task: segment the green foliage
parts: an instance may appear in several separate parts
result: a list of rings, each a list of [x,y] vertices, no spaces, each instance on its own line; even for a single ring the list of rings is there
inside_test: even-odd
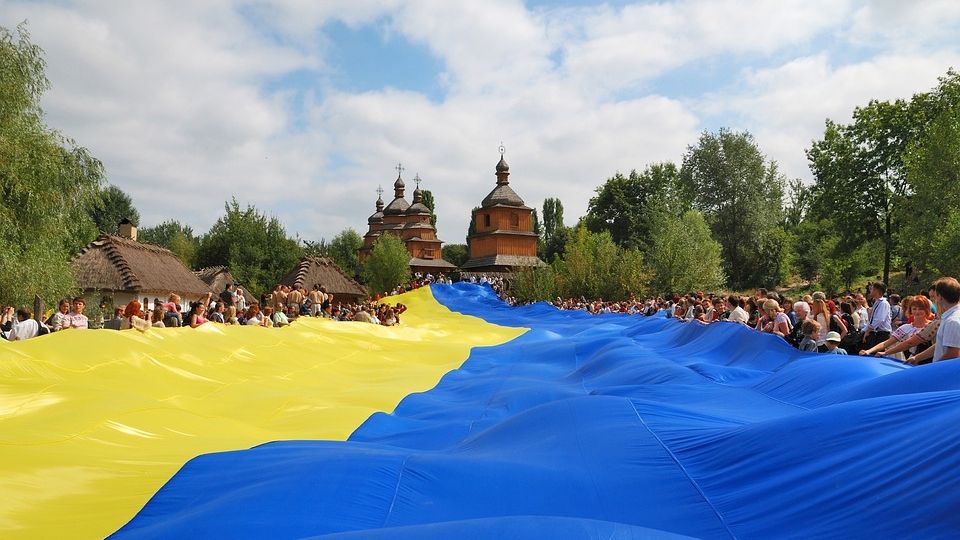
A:
[[[772,289],[787,280],[790,275],[793,265],[792,237],[782,227],[776,226],[762,231],[753,238],[756,243],[752,248],[755,255],[755,266],[750,267],[746,273],[747,281],[761,287]]]
[[[189,268],[195,268],[197,252],[199,248],[200,239],[194,233],[191,227],[175,220],[168,220],[155,226],[142,228],[138,232],[138,241],[159,245],[173,252]]]
[[[787,187],[787,202],[784,208],[783,226],[786,231],[792,231],[801,224],[806,217],[810,209],[812,202],[812,189],[799,179],[795,179],[788,182]]]
[[[689,206],[688,197],[683,193],[677,167],[672,163],[658,163],[648,166],[641,174],[634,170],[626,177],[618,173],[596,189],[596,195],[590,200],[584,221],[587,227],[593,232],[608,231],[619,246],[647,249],[652,226],[653,214],[660,211],[670,211],[679,217]]]
[[[75,284],[69,262],[70,257],[96,236],[96,229],[86,210],[96,201],[103,178],[103,166],[88,151],[44,124],[39,98],[50,85],[45,75],[42,49],[31,42],[25,26],[21,24],[15,34],[0,26],[0,303],[31,304],[34,294],[40,294],[48,304],[75,291]]]
[[[329,245],[329,255],[339,267],[349,275],[353,276],[358,274],[360,269],[358,254],[358,250],[363,244],[363,239],[359,233],[350,227],[342,231],[333,238]]]
[[[563,254],[565,245],[570,231],[563,223],[563,206],[560,200],[556,198],[546,198],[543,204],[543,226],[542,240],[538,245],[538,254],[541,259],[547,262],[552,262],[556,260],[557,256]]]
[[[122,220],[127,219],[135,225],[139,225],[140,217],[139,213],[133,204],[132,198],[118,187],[109,185],[99,193],[99,200],[95,202],[89,211],[91,217],[100,233],[114,234],[118,233],[118,225]]]
[[[538,244],[538,255],[544,262],[552,263],[558,260],[565,252],[567,242],[573,233],[575,229],[566,227],[555,230],[551,236]]]
[[[774,231],[783,220],[784,179],[775,162],[766,160],[749,132],[736,133],[722,128],[715,134],[703,132],[696,146],[689,147],[683,159],[681,174],[682,192],[691,196],[694,209],[701,211],[709,224],[715,238],[721,245],[725,272],[732,287],[742,290],[767,284],[764,266],[771,263],[767,258],[774,251],[780,235]],[[762,247],[767,253],[757,252]]]
[[[898,223],[897,205],[906,192],[903,154],[917,128],[906,101],[884,102],[873,100],[865,107],[855,109],[852,124],[842,125],[828,120],[823,139],[813,143],[807,154],[815,180],[813,191],[813,205],[814,217],[820,219],[833,218],[839,223],[856,223],[857,227],[849,227],[840,232],[841,245],[847,250],[852,250],[868,241],[881,240],[884,257],[884,280],[889,281],[889,267],[895,244],[894,232]]]
[[[956,225],[960,216],[960,102],[955,108],[945,108],[932,121],[921,140],[911,146],[906,156],[907,182],[912,193],[903,203],[901,224],[897,238],[904,254],[918,268],[945,275],[958,275],[957,252],[956,248],[960,241]]]
[[[525,267],[515,275],[511,290],[511,295],[523,302],[550,300],[557,296],[558,290],[556,273],[550,265],[543,267]]]
[[[799,276],[808,281],[815,281],[820,275],[822,268],[830,253],[831,247],[837,245],[839,241],[833,222],[829,220],[820,221],[804,220],[795,227],[793,233],[794,268]]]
[[[302,253],[301,247],[297,241],[288,237],[284,228],[276,217],[269,218],[252,206],[242,207],[234,200],[225,204],[225,213],[201,239],[197,255],[197,265],[203,267],[221,265],[227,266],[238,282],[244,284],[246,289],[256,296],[270,288],[297,263]]]
[[[845,248],[839,238],[835,236],[829,239],[826,246],[829,254],[822,264],[820,282],[825,292],[832,295],[851,290],[854,282],[861,276],[874,274],[881,268],[883,251],[881,240],[873,240],[852,249]]]
[[[712,238],[710,229],[702,215],[695,211],[688,211],[678,218],[670,214],[664,213],[660,214],[652,230],[653,235],[646,260],[653,275],[652,288],[659,293],[668,293],[672,292],[685,293],[698,290],[705,291],[717,290],[724,282],[721,257],[721,245]]]
[[[543,204],[543,239],[548,242],[555,234],[564,234],[564,211],[562,203],[558,198],[546,198]]]
[[[955,208],[950,210],[942,226],[934,231],[933,253],[930,260],[932,268],[936,269],[939,274],[943,275],[956,276],[960,275],[960,209]]]
[[[534,208],[532,212],[531,217],[532,232],[537,235],[540,240],[542,241],[543,228],[540,221],[537,209]]]
[[[929,234],[945,216],[936,214],[950,205],[936,203],[942,192],[937,187],[948,187],[944,193],[949,197],[949,187],[938,183],[937,177],[956,178],[956,167],[949,162],[950,136],[956,142],[956,132],[950,133],[949,126],[960,109],[960,74],[950,70],[933,91],[915,94],[910,101],[898,100],[892,102],[872,100],[866,106],[855,109],[852,124],[843,125],[828,121],[823,139],[815,142],[807,153],[815,178],[813,211],[818,219],[831,217],[841,224],[857,224],[839,231],[841,244],[849,252],[869,241],[878,240],[883,257],[883,279],[888,282],[891,262],[900,249],[921,268],[931,262],[929,258],[935,252]],[[911,224],[925,219],[921,213],[936,217],[919,226]],[[938,158],[932,157],[938,153],[947,152]]]
[[[304,256],[318,257],[330,257],[330,243],[323,238],[317,241],[304,240],[302,248]]]
[[[593,233],[581,225],[574,229],[565,227],[562,235],[558,230],[550,241],[566,248],[550,266],[525,268],[516,275],[511,291],[511,295],[522,301],[552,300],[555,296],[598,298],[618,300],[645,293],[650,278],[640,251],[634,248],[625,249],[615,244],[609,232]],[[565,238],[561,243],[558,237]]]
[[[392,291],[396,286],[407,282],[410,278],[410,272],[409,267],[410,255],[401,239],[392,234],[382,234],[374,243],[370,257],[365,260],[362,271],[362,277],[371,290],[379,293]]]
[[[469,252],[466,244],[447,244],[442,247],[442,255],[443,259],[460,268],[469,258]]]
[[[627,298],[631,293],[640,293],[647,281],[640,253],[634,249],[624,249],[614,243],[609,232],[592,233],[583,224],[569,232],[563,255],[554,262],[553,269],[556,275],[556,288],[559,294],[566,297],[580,296],[618,300]]]
[[[437,216],[435,212],[435,202],[433,194],[430,190],[422,190],[423,204],[430,210],[431,214],[431,225],[436,227],[437,220]]]
[[[471,213],[471,217],[467,232],[466,240],[466,244],[468,248],[468,254],[471,241],[471,238],[475,231],[475,226],[477,211],[480,210],[480,207],[474,207]]]

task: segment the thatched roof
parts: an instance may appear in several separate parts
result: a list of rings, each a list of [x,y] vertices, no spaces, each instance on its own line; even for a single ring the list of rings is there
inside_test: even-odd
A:
[[[78,285],[85,290],[116,291],[162,295],[173,293],[194,296],[207,293],[210,288],[186,267],[174,253],[157,245],[138,242],[121,236],[102,234],[77,254],[71,263]]]
[[[194,272],[202,281],[208,285],[210,291],[217,295],[224,291],[228,283],[236,283],[236,280],[232,274],[226,266],[211,266]],[[241,285],[240,288],[242,289],[244,297],[248,304],[252,303],[256,300],[247,289]]]
[[[300,285],[307,290],[311,290],[316,283],[324,287],[327,291],[337,296],[366,297],[367,293],[365,289],[341,270],[329,257],[305,257],[278,282],[281,284],[291,286]]]

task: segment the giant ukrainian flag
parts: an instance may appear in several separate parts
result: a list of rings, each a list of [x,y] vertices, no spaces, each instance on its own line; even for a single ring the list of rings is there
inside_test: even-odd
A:
[[[114,535],[118,538],[569,538],[771,538],[948,538],[960,535],[957,453],[960,448],[960,361],[908,369],[892,361],[799,353],[779,340],[726,322],[705,327],[662,318],[560,312],[545,304],[509,309],[486,287],[455,285],[422,289],[403,298],[412,307],[397,328],[303,320],[285,329],[203,327],[196,331],[65,333],[24,343],[0,345],[0,441],[0,532],[3,537],[78,538]]]

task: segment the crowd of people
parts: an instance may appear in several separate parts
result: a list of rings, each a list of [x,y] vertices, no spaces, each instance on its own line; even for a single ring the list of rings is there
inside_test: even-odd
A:
[[[904,297],[887,291],[887,286],[881,282],[868,284],[865,293],[854,293],[831,297],[819,291],[793,299],[762,288],[748,296],[708,294],[700,292],[642,300],[632,297],[624,301],[612,301],[556,298],[551,304],[558,309],[583,311],[593,314],[619,313],[651,316],[660,312],[684,322],[707,324],[722,322],[740,324],[758,331],[778,336],[794,347],[809,352],[893,357],[908,364],[921,364],[960,357],[960,282],[951,277],[944,277],[931,284],[925,293]],[[508,303],[513,299],[501,295]]]
[[[180,296],[172,292],[164,302],[157,298],[132,301],[108,311],[106,303],[101,303],[94,316],[87,316],[85,298],[62,299],[55,310],[45,318],[39,319],[27,308],[14,309],[8,305],[0,315],[0,336],[8,340],[17,341],[66,330],[108,329],[117,330],[135,329],[141,331],[156,328],[188,326],[194,328],[209,323],[250,326],[283,327],[300,317],[319,317],[340,321],[355,321],[388,326],[399,325],[401,315],[407,308],[402,303],[386,304],[377,299],[357,302],[342,302],[318,283],[308,292],[300,285],[292,286],[278,285],[270,292],[262,295],[259,302],[248,302],[242,290],[230,282],[217,297],[210,293],[200,299],[184,305]]]
[[[705,294],[700,292],[641,300],[634,297],[619,301],[556,298],[551,305],[561,310],[581,310],[593,314],[616,313],[651,316],[660,312],[684,322],[701,324],[736,323],[779,337],[802,351],[835,354],[883,355],[915,365],[960,357],[960,282],[949,276],[933,282],[924,293],[903,298],[879,282],[867,285],[866,292],[830,297],[819,291],[795,300],[761,288],[750,296]],[[301,286],[278,285],[249,306],[243,290],[229,283],[217,297],[210,293],[182,309],[181,297],[172,293],[164,303],[158,298],[131,301],[107,315],[104,303],[100,305],[99,316],[92,320],[85,315],[85,298],[63,299],[47,318],[39,321],[27,308],[6,307],[0,315],[0,334],[7,340],[22,340],[59,331],[96,328],[120,330],[189,326],[193,328],[209,323],[272,327],[283,327],[300,317],[320,317],[341,321],[355,321],[388,326],[399,324],[406,305],[381,303],[381,294],[362,302],[341,302],[318,283],[308,292]],[[397,294],[435,283],[453,283],[447,276],[416,273],[411,281],[383,294]],[[515,304],[502,277],[473,276],[468,281],[488,285],[510,303]]]

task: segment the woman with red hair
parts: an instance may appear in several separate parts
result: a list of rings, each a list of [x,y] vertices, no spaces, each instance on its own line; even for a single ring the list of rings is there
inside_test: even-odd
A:
[[[903,342],[922,329],[933,319],[929,300],[923,294],[903,299],[902,305],[904,309],[909,309],[911,322],[901,325],[892,333],[890,338],[868,349],[860,351],[860,355],[884,354],[904,361],[904,353],[896,345]],[[909,349],[911,355],[921,352],[928,345],[919,345]]]
[[[127,304],[123,310],[120,326],[120,330],[124,330],[134,328],[139,331],[144,332],[152,326],[150,322],[141,318],[141,311],[142,307],[139,301],[133,300]]]

